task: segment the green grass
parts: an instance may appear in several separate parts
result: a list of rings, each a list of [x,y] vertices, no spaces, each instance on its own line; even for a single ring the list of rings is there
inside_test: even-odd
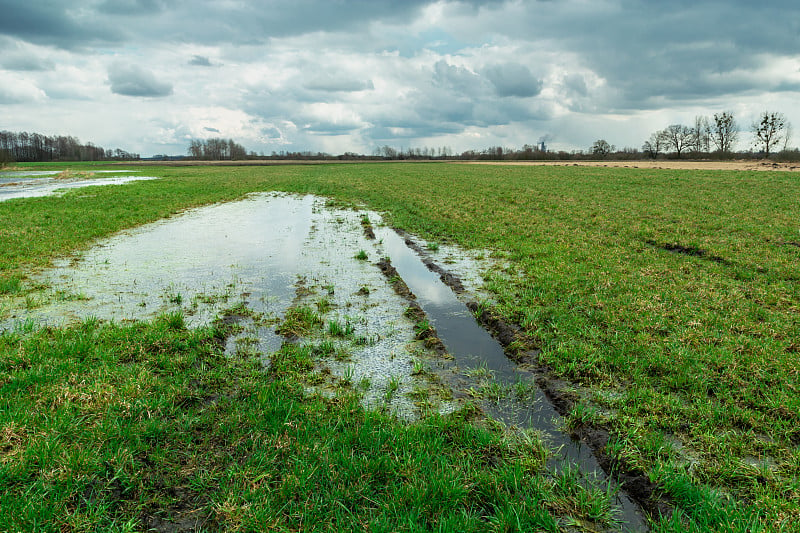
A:
[[[458,416],[435,417],[407,426],[379,413],[363,411],[355,394],[345,394],[331,400],[306,395],[295,377],[306,372],[311,349],[287,343],[275,356],[266,376],[255,360],[223,357],[218,341],[222,332],[212,329],[186,330],[180,317],[172,314],[142,325],[118,326],[89,321],[75,327],[0,336],[0,529],[7,531],[142,531],[162,521],[201,523],[206,530],[423,531],[439,530],[466,531],[556,531],[564,517],[609,524],[611,495],[606,490],[543,475],[544,453],[538,444],[479,429]]]
[[[797,371],[800,348],[800,274],[799,259],[800,177],[795,173],[457,165],[364,164],[285,167],[147,168],[145,172],[165,179],[110,188],[81,189],[59,198],[15,200],[0,204],[0,292],[10,299],[26,292],[26,274],[59,255],[88,247],[94,239],[126,227],[151,221],[193,206],[238,198],[253,190],[278,190],[330,196],[340,205],[359,204],[385,212],[384,220],[430,240],[488,249],[510,266],[490,273],[489,284],[500,316],[519,323],[541,348],[541,359],[557,375],[586,390],[617,440],[613,453],[657,479],[679,506],[674,518],[656,529],[708,531],[750,530],[760,523],[767,530],[791,529],[800,519],[800,378]]]

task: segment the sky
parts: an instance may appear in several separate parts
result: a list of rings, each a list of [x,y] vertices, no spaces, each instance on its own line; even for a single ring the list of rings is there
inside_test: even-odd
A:
[[[750,124],[763,111],[779,111],[800,128],[800,5],[795,0],[754,2],[735,0],[531,0],[527,1],[319,0],[0,0],[0,129],[77,136],[81,141],[143,154],[186,154],[191,139],[231,138],[253,152],[308,151],[373,153],[378,147],[447,147],[454,152],[498,146],[517,148],[544,140],[550,150],[588,150],[596,139],[604,139],[617,147],[641,147],[650,134],[671,124],[693,124],[695,116],[731,111],[742,129],[736,149],[751,148]]]

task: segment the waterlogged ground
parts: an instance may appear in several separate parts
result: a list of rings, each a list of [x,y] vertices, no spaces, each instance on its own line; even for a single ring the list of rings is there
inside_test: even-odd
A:
[[[121,170],[105,171],[101,170],[88,172],[72,173],[65,171],[22,171],[0,172],[0,202],[18,198],[26,198],[50,196],[71,189],[92,186],[125,184],[134,181],[151,180],[157,178],[149,176],[129,175],[140,171]],[[104,174],[111,173],[124,175],[102,178],[93,178],[94,174]]]
[[[3,310],[2,327],[13,330],[25,322],[61,326],[91,318],[118,322],[152,318],[160,314],[180,312],[189,326],[208,324],[219,317],[235,326],[236,334],[228,339],[227,352],[256,354],[267,365],[286,338],[311,345],[318,362],[308,385],[316,391],[331,395],[341,386],[359,387],[370,407],[386,407],[402,418],[415,418],[422,408],[446,412],[453,408],[448,391],[430,392],[438,387],[423,370],[435,365],[428,350],[415,340],[415,323],[404,315],[408,302],[394,292],[375,263],[388,252],[382,242],[365,238],[361,223],[367,219],[376,226],[382,221],[378,213],[331,208],[319,197],[259,194],[242,201],[196,209],[167,220],[130,230],[101,242],[79,256],[62,259],[36,280],[49,289],[7,301]],[[463,274],[468,286],[478,288],[481,263],[454,248],[443,248],[435,253]],[[287,310],[309,311],[315,316],[308,328],[298,332],[285,325]]]
[[[266,367],[282,357],[288,340],[310,360],[305,383],[310,392],[333,396],[339,391],[357,390],[368,408],[388,410],[402,419],[413,419],[426,412],[450,413],[469,398],[494,418],[523,431],[534,430],[554,453],[548,467],[556,473],[569,464],[590,475],[588,483],[608,483],[590,449],[571,440],[562,430],[564,422],[535,384],[535,375],[521,369],[506,357],[503,347],[476,322],[465,302],[483,299],[481,271],[497,264],[483,252],[469,255],[455,247],[420,241],[382,226],[379,213],[336,209],[317,197],[257,193],[244,200],[193,210],[173,218],[127,231],[98,244],[80,256],[60,260],[36,280],[49,290],[24,296],[5,309],[4,328],[15,329],[34,323],[61,326],[92,318],[121,322],[179,313],[190,327],[221,320],[234,331],[227,339],[227,354],[259,357]],[[637,507],[623,493],[615,500],[620,519],[637,531],[645,526]],[[388,257],[414,295],[398,294],[376,263]],[[456,292],[422,262],[420,254],[455,273],[461,288]],[[425,341],[419,332],[431,324],[448,353]],[[426,313],[423,319],[408,312],[412,300]],[[368,238],[364,226],[375,227],[375,238]]]

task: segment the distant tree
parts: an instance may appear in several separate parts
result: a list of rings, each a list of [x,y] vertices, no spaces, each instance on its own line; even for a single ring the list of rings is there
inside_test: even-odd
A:
[[[614,146],[609,144],[605,139],[599,139],[593,143],[591,150],[592,154],[600,157],[604,158],[612,152],[615,148]]]
[[[203,145],[202,141],[198,140],[191,140],[190,145],[188,151],[190,156],[196,159],[201,159],[203,155]]]
[[[793,131],[791,123],[790,124],[787,120],[785,128],[784,139],[782,151],[788,151],[789,147],[788,145],[791,139]]]
[[[13,159],[9,151],[5,149],[0,149],[0,168],[2,168],[13,162]]]
[[[674,150],[679,158],[684,150],[692,146],[693,136],[693,130],[685,125],[675,124],[667,127],[663,132],[666,145]]]
[[[754,121],[750,126],[755,138],[755,146],[763,151],[766,158],[769,158],[771,150],[775,147],[778,146],[786,133],[786,128],[788,123],[786,118],[782,113],[765,111],[758,120]]]
[[[713,123],[711,123],[711,140],[720,153],[725,154],[732,152],[733,146],[735,145],[739,132],[737,123],[732,112],[724,111],[725,112],[713,114]]]
[[[643,144],[642,149],[651,159],[656,159],[661,152],[667,147],[667,141],[665,132],[662,130],[651,134],[650,138]]]
[[[710,149],[711,126],[709,120],[706,116],[698,115],[695,119],[694,127],[692,129],[692,134],[691,145],[695,152],[708,153]]]

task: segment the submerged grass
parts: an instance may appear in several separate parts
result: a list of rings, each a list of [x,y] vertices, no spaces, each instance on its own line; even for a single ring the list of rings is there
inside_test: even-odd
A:
[[[341,204],[363,203],[386,214],[384,219],[430,240],[492,250],[509,267],[488,274],[496,309],[506,319],[519,323],[541,348],[540,359],[558,375],[587,390],[616,439],[612,453],[656,479],[677,504],[677,512],[656,530],[737,531],[791,529],[800,519],[800,375],[797,371],[800,348],[798,235],[800,177],[795,173],[506,166],[368,164],[283,167],[147,168],[165,179],[109,188],[84,189],[59,197],[8,201],[0,204],[0,288],[0,298],[19,298],[28,270],[44,266],[52,257],[90,246],[93,239],[198,205],[238,198],[253,190],[276,190],[327,195]],[[227,521],[248,514],[234,505]],[[576,422],[595,419],[575,411]]]

